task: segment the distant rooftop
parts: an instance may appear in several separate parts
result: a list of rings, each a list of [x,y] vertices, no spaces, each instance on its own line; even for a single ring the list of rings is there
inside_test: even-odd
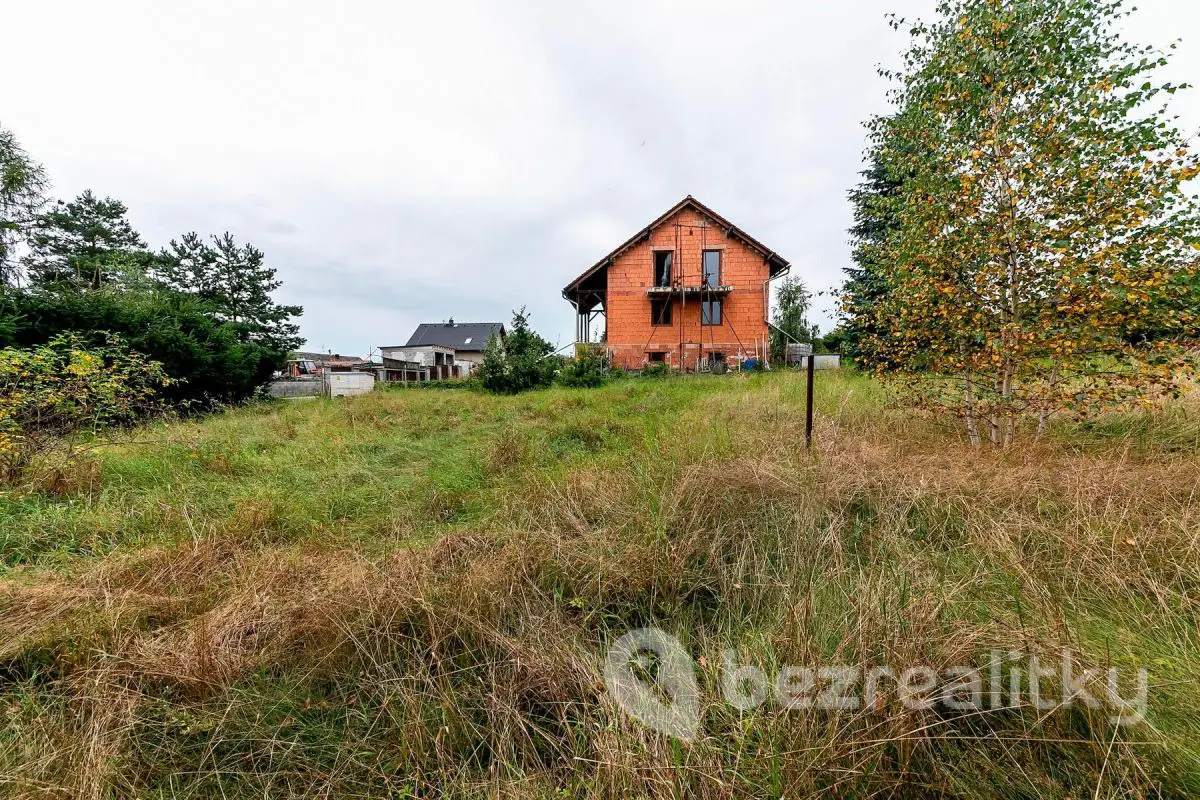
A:
[[[493,335],[505,336],[506,332],[503,323],[497,322],[473,323],[457,323],[452,320],[444,323],[421,323],[404,346],[409,347],[436,345],[451,347],[458,351],[483,351]]]
[[[297,351],[290,355],[291,360],[326,362],[362,362],[366,360],[356,356],[315,352]]]

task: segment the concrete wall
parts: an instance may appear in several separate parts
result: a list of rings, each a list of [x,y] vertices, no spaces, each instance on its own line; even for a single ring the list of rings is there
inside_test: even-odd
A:
[[[454,349],[432,345],[421,346],[389,348],[381,348],[381,357],[396,360],[414,362],[426,366],[432,366],[439,360],[445,363],[453,364],[456,357]],[[438,355],[442,356],[440,360],[434,357]]]
[[[756,339],[761,356],[768,338],[765,285],[770,273],[765,257],[735,238],[726,236],[725,231],[688,207],[652,231],[649,239],[627,250],[607,268],[607,347],[612,351],[614,365],[625,368],[641,368],[649,351],[664,351],[671,366],[694,369],[696,357],[715,351],[724,353],[731,364],[740,352],[754,356]],[[734,287],[732,292],[723,298],[722,325],[701,326],[700,298],[689,296],[682,306],[678,298],[672,301],[672,325],[653,326],[648,288],[653,285],[654,251],[663,249],[674,250],[673,277],[682,278],[684,285],[700,286],[702,275],[702,250],[713,249],[722,251],[721,284]]]
[[[814,356],[814,369],[834,369],[840,367],[840,355],[836,354],[818,354]]]
[[[268,387],[268,392],[271,397],[281,398],[322,396],[325,392],[325,382],[319,377],[311,379],[277,380],[272,382]]]
[[[455,355],[456,361],[462,361],[469,362],[474,365],[482,364],[484,359],[484,351],[472,351],[456,350]]]
[[[347,373],[327,373],[326,378],[329,396],[333,397],[352,396],[370,393],[374,390],[375,375],[367,372],[351,372]]]

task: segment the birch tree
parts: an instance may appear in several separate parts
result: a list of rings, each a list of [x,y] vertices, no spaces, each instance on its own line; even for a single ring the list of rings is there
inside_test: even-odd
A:
[[[873,149],[901,189],[891,198],[894,228],[869,257],[888,268],[864,349],[904,368],[892,374],[921,406],[962,416],[972,443],[1009,444],[1023,419],[1041,429],[1054,413],[1089,414],[1112,405],[1149,400],[1158,391],[1173,391],[1182,338],[1197,331],[1198,214],[1185,184],[1200,172],[1200,164],[1171,118],[1164,100],[1184,86],[1156,82],[1152,73],[1168,61],[1165,54],[1123,41],[1113,30],[1127,14],[1120,0],[941,0],[936,21],[911,25],[912,44],[894,78],[894,113],[872,123]]]

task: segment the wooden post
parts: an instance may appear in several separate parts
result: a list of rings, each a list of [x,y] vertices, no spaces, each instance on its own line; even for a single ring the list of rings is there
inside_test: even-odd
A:
[[[815,364],[815,356],[810,353],[807,357],[806,413],[806,448],[811,449],[812,443],[813,417],[814,378]]]

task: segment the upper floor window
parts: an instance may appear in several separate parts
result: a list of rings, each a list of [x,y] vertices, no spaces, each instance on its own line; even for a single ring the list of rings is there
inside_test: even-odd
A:
[[[670,286],[672,282],[673,251],[654,251],[654,285],[657,287],[663,287]]]
[[[717,250],[705,250],[703,253],[703,285],[707,287],[716,287],[721,285],[721,251]]]

